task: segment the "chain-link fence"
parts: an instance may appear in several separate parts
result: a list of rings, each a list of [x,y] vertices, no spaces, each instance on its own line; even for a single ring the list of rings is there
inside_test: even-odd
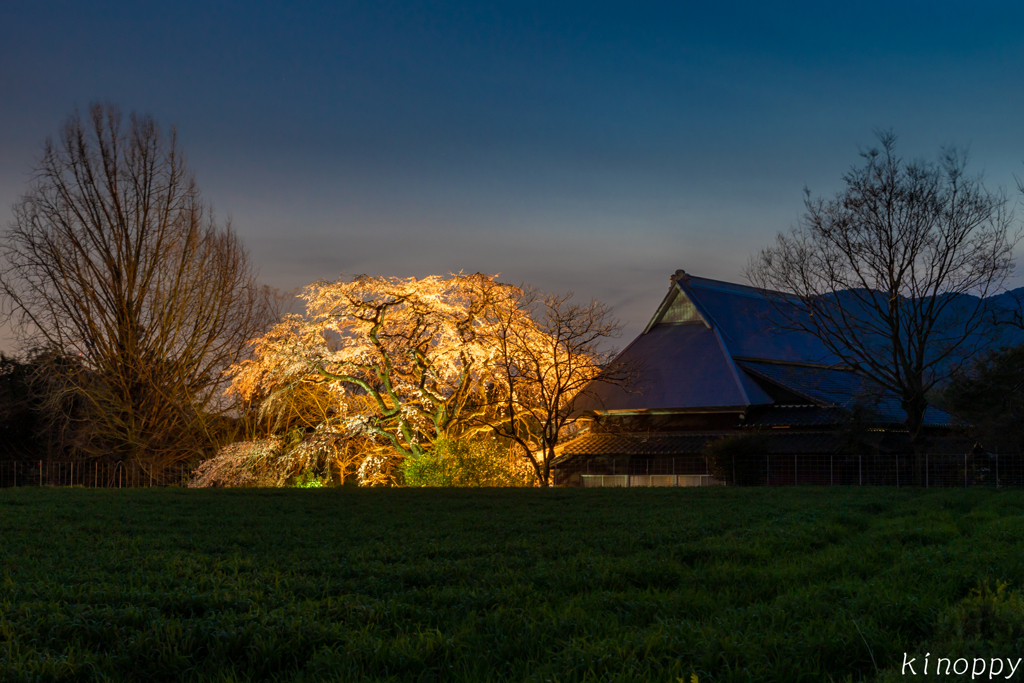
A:
[[[652,459],[620,458],[601,458],[579,459],[559,465],[555,470],[555,484],[567,486],[700,486],[727,484],[760,486],[821,485],[956,487],[983,486],[1024,486],[1024,456],[984,454],[882,455],[766,455],[716,462],[706,456],[686,456]]]
[[[49,486],[74,486],[94,488],[124,488],[166,486],[185,486],[190,479],[193,467],[184,463],[156,469],[141,463],[130,462],[126,463],[38,461],[0,461],[0,487]]]

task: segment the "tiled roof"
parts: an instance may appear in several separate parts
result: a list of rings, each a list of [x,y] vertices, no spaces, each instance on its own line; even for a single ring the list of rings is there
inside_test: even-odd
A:
[[[737,432],[695,433],[678,432],[674,433],[632,434],[588,434],[566,443],[562,451],[562,459],[571,456],[596,456],[619,455],[655,457],[669,457],[675,455],[700,454],[709,443],[720,438],[737,435]],[[801,432],[768,432],[764,434],[767,440],[769,454],[825,454],[833,452],[839,447],[839,437],[833,432]]]
[[[720,330],[733,357],[746,357],[773,360],[833,364],[839,362],[815,336],[808,333],[782,330],[779,313],[757,288],[688,275],[677,280],[676,284]],[[980,300],[973,295],[957,295],[949,299],[944,309],[945,318],[938,321],[938,329],[952,325],[954,339],[959,321],[971,316]],[[996,339],[977,336],[967,343],[968,348],[978,343],[987,348],[1024,344],[1024,330],[1004,325]],[[994,310],[1017,310],[1024,299],[1024,288],[988,298],[987,303]],[[848,310],[858,310],[851,292],[836,294],[847,302]],[[802,316],[799,309],[795,307],[786,315],[798,319]],[[937,346],[942,346],[941,335],[935,339]],[[992,329],[976,331],[988,335]]]
[[[721,438],[722,433],[707,434],[699,433],[660,433],[655,435],[649,434],[588,434],[566,443],[562,451],[562,456],[577,455],[635,455],[658,456],[678,454],[699,454],[711,440]]]
[[[850,409],[859,403],[873,410],[877,424],[904,424],[906,412],[900,407],[900,399],[893,393],[883,389],[869,380],[851,371],[829,368],[803,366],[759,361],[742,361],[738,364],[744,369],[823,405]],[[928,407],[924,417],[926,426],[949,426],[955,424],[955,418],[936,407]]]
[[[848,410],[859,404],[873,408],[878,425],[902,425],[906,417],[898,396],[849,371],[834,368],[839,362],[813,334],[781,330],[778,312],[759,290],[747,286],[691,276],[680,271],[673,279],[673,285],[648,327],[617,358],[638,368],[638,381],[629,389],[593,383],[575,399],[578,411],[639,411],[646,410],[727,412],[774,404],[762,385],[781,401],[788,403],[796,393],[799,401]],[[939,427],[958,424],[951,415],[930,406],[924,416],[926,426]],[[808,424],[836,424],[838,414],[808,413]],[[787,421],[787,417],[764,417],[764,426],[774,426],[773,419]],[[959,297],[961,307],[978,301],[970,297]],[[768,383],[788,390],[789,394],[774,391]],[[1007,332],[1024,342],[1024,332]],[[796,307],[791,316],[799,317]]]
[[[735,407],[771,404],[771,398],[736,366],[717,333],[700,322],[656,326],[632,342],[618,357],[619,362],[636,365],[637,382],[627,390],[612,385],[595,383],[576,400],[577,410],[621,410]]]
[[[732,356],[831,364],[838,361],[815,336],[805,333],[781,330],[777,322],[778,315],[768,301],[755,288],[691,276],[677,282],[678,286],[711,318],[711,322],[718,327]]]

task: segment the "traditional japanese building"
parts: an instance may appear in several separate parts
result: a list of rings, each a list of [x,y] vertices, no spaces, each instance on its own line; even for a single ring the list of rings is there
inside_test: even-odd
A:
[[[577,437],[565,443],[554,466],[558,483],[572,485],[702,485],[715,482],[713,468],[703,454],[710,443],[731,436],[758,434],[762,439],[767,457],[764,483],[836,483],[837,463],[840,477],[852,477],[851,451],[859,450],[857,465],[861,483],[864,476],[864,457],[890,454],[884,474],[869,467],[869,476],[898,479],[900,462],[890,455],[910,451],[899,397],[846,368],[811,334],[781,330],[773,321],[773,305],[753,287],[692,276],[679,269],[671,278],[671,287],[644,331],[619,354],[617,360],[634,368],[636,379],[629,388],[595,383],[579,397],[576,408],[589,419]],[[937,449],[964,450],[964,438],[953,438],[961,431],[955,418],[932,406],[925,413],[925,430],[936,439]]]

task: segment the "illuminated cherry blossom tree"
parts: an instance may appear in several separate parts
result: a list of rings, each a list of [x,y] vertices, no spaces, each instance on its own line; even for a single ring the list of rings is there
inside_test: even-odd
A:
[[[333,393],[336,407],[323,415],[323,428],[345,434],[368,434],[387,441],[403,457],[419,457],[436,439],[465,437],[487,429],[480,417],[487,409],[483,394],[487,386],[488,365],[496,353],[488,342],[494,307],[516,303],[514,297],[494,296],[505,288],[486,275],[457,275],[447,278],[432,276],[421,279],[359,276],[351,281],[317,282],[303,290],[306,315],[290,315],[254,344],[254,359],[234,367],[232,389],[243,398],[262,397],[265,411],[274,412],[302,385],[315,384]]]
[[[420,458],[438,443],[491,433],[517,445],[542,486],[548,484],[556,446],[573,424],[572,399],[593,380],[619,381],[619,376],[600,365],[608,357],[598,346],[620,328],[602,304],[574,305],[570,295],[552,296],[498,282],[494,276],[460,273],[448,277],[432,276],[421,279],[359,276],[350,281],[318,282],[302,291],[306,314],[288,316],[270,332],[254,342],[254,359],[234,366],[232,389],[241,399],[261,402],[263,415],[278,424],[302,413],[311,437],[322,443],[359,436],[389,445],[400,458]],[[379,449],[357,468],[360,482],[381,482],[389,464]],[[310,394],[318,399],[307,406]]]

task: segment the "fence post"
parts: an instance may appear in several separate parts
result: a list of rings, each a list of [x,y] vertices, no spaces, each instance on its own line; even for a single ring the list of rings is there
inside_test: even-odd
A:
[[[995,486],[999,488],[999,457],[997,453],[995,456]]]
[[[964,477],[965,485],[966,489],[968,485],[968,456],[965,452],[964,456],[965,472],[965,479]]]
[[[42,470],[43,464],[41,460],[39,462],[39,484],[41,488],[42,486],[43,476],[43,472]]]
[[[899,488],[899,458],[898,453],[894,455],[895,459],[896,467],[896,478],[897,488]]]
[[[859,454],[858,458],[859,466],[859,486],[863,486],[863,473],[862,462],[863,456]]]
[[[766,486],[770,486],[770,455],[766,454]]]
[[[926,488],[930,488],[929,479],[929,458],[927,453],[925,458],[926,462]]]
[[[794,486],[798,486],[797,465],[797,456],[798,455],[794,454]]]
[[[830,455],[830,486],[834,486],[834,455]]]

